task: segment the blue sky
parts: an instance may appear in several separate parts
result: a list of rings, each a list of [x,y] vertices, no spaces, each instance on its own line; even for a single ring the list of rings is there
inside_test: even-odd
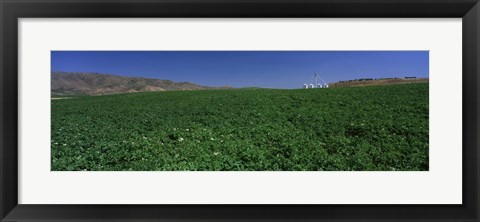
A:
[[[91,72],[129,76],[164,79],[176,81],[187,81],[208,86],[258,87],[275,88],[301,88],[303,84],[312,80],[315,71],[327,82],[363,78],[406,77],[404,76],[429,77],[429,51],[423,51],[51,51],[51,70],[69,72]]]

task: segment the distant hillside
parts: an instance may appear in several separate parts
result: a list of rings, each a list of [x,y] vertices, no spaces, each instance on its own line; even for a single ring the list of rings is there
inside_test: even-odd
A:
[[[135,92],[156,91],[187,90],[205,90],[203,89],[232,88],[230,87],[212,87],[204,86],[188,82],[176,82],[168,80],[152,79],[137,77],[128,77],[105,74],[91,73],[63,72],[51,72],[51,92],[52,96],[88,95],[99,95],[123,93]]]
[[[385,85],[398,84],[419,83],[424,83],[429,82],[429,78],[386,78],[382,79],[365,79],[351,80],[338,82],[329,84],[330,87],[359,87],[366,86]]]

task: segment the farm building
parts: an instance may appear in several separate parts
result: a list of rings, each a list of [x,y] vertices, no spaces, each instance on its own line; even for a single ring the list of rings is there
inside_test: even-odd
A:
[[[328,88],[329,86],[327,82],[316,73],[315,72],[312,79],[309,84],[308,82],[304,84],[303,88],[305,89],[314,88]]]

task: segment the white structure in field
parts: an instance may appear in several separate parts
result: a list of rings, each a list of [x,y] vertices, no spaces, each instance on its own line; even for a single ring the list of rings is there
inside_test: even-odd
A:
[[[310,83],[305,83],[303,88],[307,89],[310,88],[327,88],[329,87],[326,81],[324,80],[315,72],[313,76],[313,78]]]

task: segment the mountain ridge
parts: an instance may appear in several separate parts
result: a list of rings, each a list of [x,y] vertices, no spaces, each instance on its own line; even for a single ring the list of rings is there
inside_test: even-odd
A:
[[[51,72],[51,96],[63,96],[86,95],[102,95],[139,92],[156,91],[190,90],[223,89],[233,88],[229,86],[219,87],[215,87],[205,86],[189,82],[176,82],[169,80],[157,79],[153,78],[120,76],[119,75],[88,72]]]

